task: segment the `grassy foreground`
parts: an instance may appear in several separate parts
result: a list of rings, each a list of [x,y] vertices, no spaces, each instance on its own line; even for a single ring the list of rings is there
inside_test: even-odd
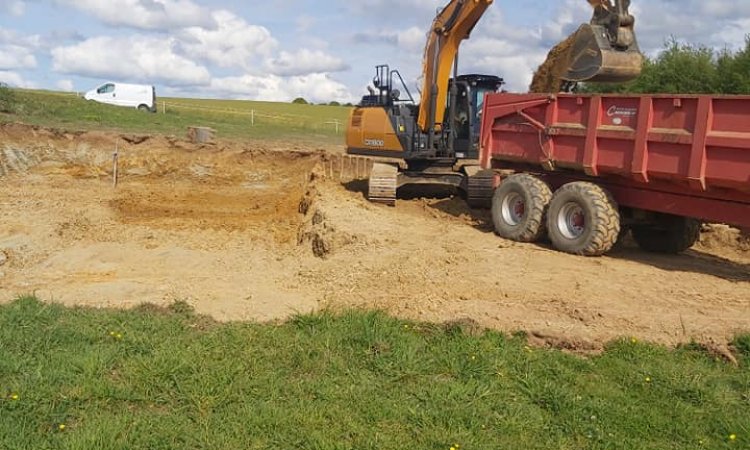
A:
[[[742,359],[739,367],[720,362],[697,349],[669,350],[628,340],[613,343],[602,356],[585,359],[555,351],[528,349],[523,338],[491,333],[475,336],[460,328],[402,322],[378,313],[302,316],[283,325],[232,324],[220,325],[193,315],[188,307],[178,304],[167,310],[146,307],[133,311],[68,309],[25,298],[0,307],[0,449],[448,449],[693,449],[750,448],[750,336],[736,341]]]
[[[90,102],[71,94],[42,91],[18,90],[10,90],[13,103],[10,112],[0,114],[0,123],[19,121],[25,123],[42,126],[76,130],[107,130],[185,136],[187,126],[204,126],[214,128],[220,137],[235,138],[298,140],[310,142],[343,143],[343,127],[347,120],[350,109],[346,107],[223,100],[207,100],[164,98],[158,98],[159,113],[155,114],[140,112],[136,110]],[[166,114],[162,113],[166,102]],[[336,132],[336,121],[340,126]]]

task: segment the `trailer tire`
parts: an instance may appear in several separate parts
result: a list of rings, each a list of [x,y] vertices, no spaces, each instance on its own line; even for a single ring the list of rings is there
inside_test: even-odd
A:
[[[552,196],[552,192],[549,186],[539,178],[526,174],[517,174],[506,178],[496,190],[492,200],[492,215],[495,231],[501,237],[519,242],[529,243],[536,242],[543,238],[545,234],[546,213]]]
[[[555,248],[564,252],[584,256],[600,256],[610,251],[617,242],[621,229],[621,223],[618,205],[610,193],[601,187],[587,182],[576,182],[565,185],[555,193],[550,204],[547,217],[547,227],[549,236]]]
[[[700,221],[689,218],[677,216],[666,216],[653,225],[643,226],[634,226],[632,232],[634,239],[641,249],[653,253],[676,254],[682,253],[692,247],[700,238],[700,233],[702,225]]]
[[[137,109],[142,112],[151,112],[152,110],[150,107],[144,104],[140,105],[139,105]]]

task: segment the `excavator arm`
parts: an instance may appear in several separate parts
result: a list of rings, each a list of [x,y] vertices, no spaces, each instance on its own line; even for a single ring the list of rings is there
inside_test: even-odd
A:
[[[628,11],[630,0],[587,0],[594,9],[594,15],[590,23],[584,25],[567,41],[564,55],[557,55],[557,66],[564,69],[550,74],[555,78],[572,82],[589,81],[619,82],[633,79],[640,75],[643,59],[636,41],[634,31],[634,18]],[[418,127],[423,133],[434,134],[444,121],[449,90],[449,83],[462,41],[469,38],[472,31],[494,0],[453,0],[436,15],[424,51],[422,97],[418,118]]]
[[[452,0],[437,16],[433,23],[424,52],[422,98],[418,119],[418,128],[424,132],[428,132],[437,124],[443,123],[445,113],[449,82],[461,42],[469,37],[474,28],[494,0]]]

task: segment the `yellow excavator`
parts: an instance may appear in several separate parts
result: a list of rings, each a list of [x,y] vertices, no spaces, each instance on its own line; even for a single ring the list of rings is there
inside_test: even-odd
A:
[[[373,202],[395,205],[398,188],[411,184],[450,185],[463,190],[470,205],[476,207],[488,206],[494,192],[494,173],[480,169],[478,162],[481,112],[485,94],[498,91],[504,84],[503,78],[491,75],[458,75],[458,55],[460,44],[469,37],[478,22],[494,0],[453,0],[438,13],[433,23],[424,52],[421,104],[417,104],[399,72],[386,65],[377,66],[373,86],[351,114],[346,136],[348,154],[385,158],[396,158],[395,163],[375,163],[369,180],[368,197]],[[567,82],[620,82],[633,79],[640,75],[643,59],[634,34],[634,18],[629,12],[630,0],[588,0],[595,9],[591,23],[582,25],[569,40],[564,52],[564,70],[556,76]]]

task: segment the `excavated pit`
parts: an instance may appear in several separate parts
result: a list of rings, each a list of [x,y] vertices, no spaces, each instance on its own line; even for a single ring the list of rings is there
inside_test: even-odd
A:
[[[5,259],[0,275],[0,294],[5,302],[14,296],[32,292],[67,303],[103,306],[132,306],[146,302],[161,304],[180,299],[214,299],[201,311],[223,320],[247,319],[272,320],[315,309],[318,303],[312,299],[285,293],[287,261],[312,253],[309,247],[298,246],[299,235],[307,229],[307,215],[300,213],[300,204],[311,201],[308,196],[313,170],[323,158],[320,151],[290,150],[262,144],[197,146],[172,138],[91,133],[68,133],[10,124],[0,130],[0,249]],[[118,176],[115,187],[115,151]]]
[[[358,308],[386,310],[399,317],[436,322],[464,322],[511,332],[523,329],[541,343],[579,351],[594,351],[610,340],[627,335],[671,345],[694,341],[723,348],[736,332],[750,329],[750,252],[747,237],[727,227],[708,227],[701,243],[683,256],[648,255],[628,245],[608,257],[589,259],[562,254],[544,246],[518,244],[495,237],[488,212],[469,209],[461,198],[399,200],[395,209],[371,204],[364,197],[361,182],[348,182],[367,177],[370,161],[343,157],[333,149],[308,149],[293,143],[220,143],[202,146],[167,137],[62,132],[19,125],[0,126],[0,302],[31,292],[43,299],[70,305],[130,308],[146,303],[166,305],[177,300],[189,302],[198,312],[223,321],[246,320],[273,321],[316,310]],[[119,153],[117,188],[113,186],[113,152]]]
[[[0,177],[12,180],[23,180],[30,188],[37,187],[43,191],[46,185],[52,191],[77,187],[104,201],[99,206],[102,214],[122,225],[172,231],[207,230],[249,233],[281,243],[294,242],[302,222],[299,207],[307,189],[311,171],[321,158],[313,153],[271,151],[261,148],[228,148],[191,146],[186,143],[177,144],[167,139],[93,135],[68,135],[37,130],[37,139],[20,139],[0,145]],[[114,184],[115,150],[118,154],[117,169],[119,174],[116,188]]]

